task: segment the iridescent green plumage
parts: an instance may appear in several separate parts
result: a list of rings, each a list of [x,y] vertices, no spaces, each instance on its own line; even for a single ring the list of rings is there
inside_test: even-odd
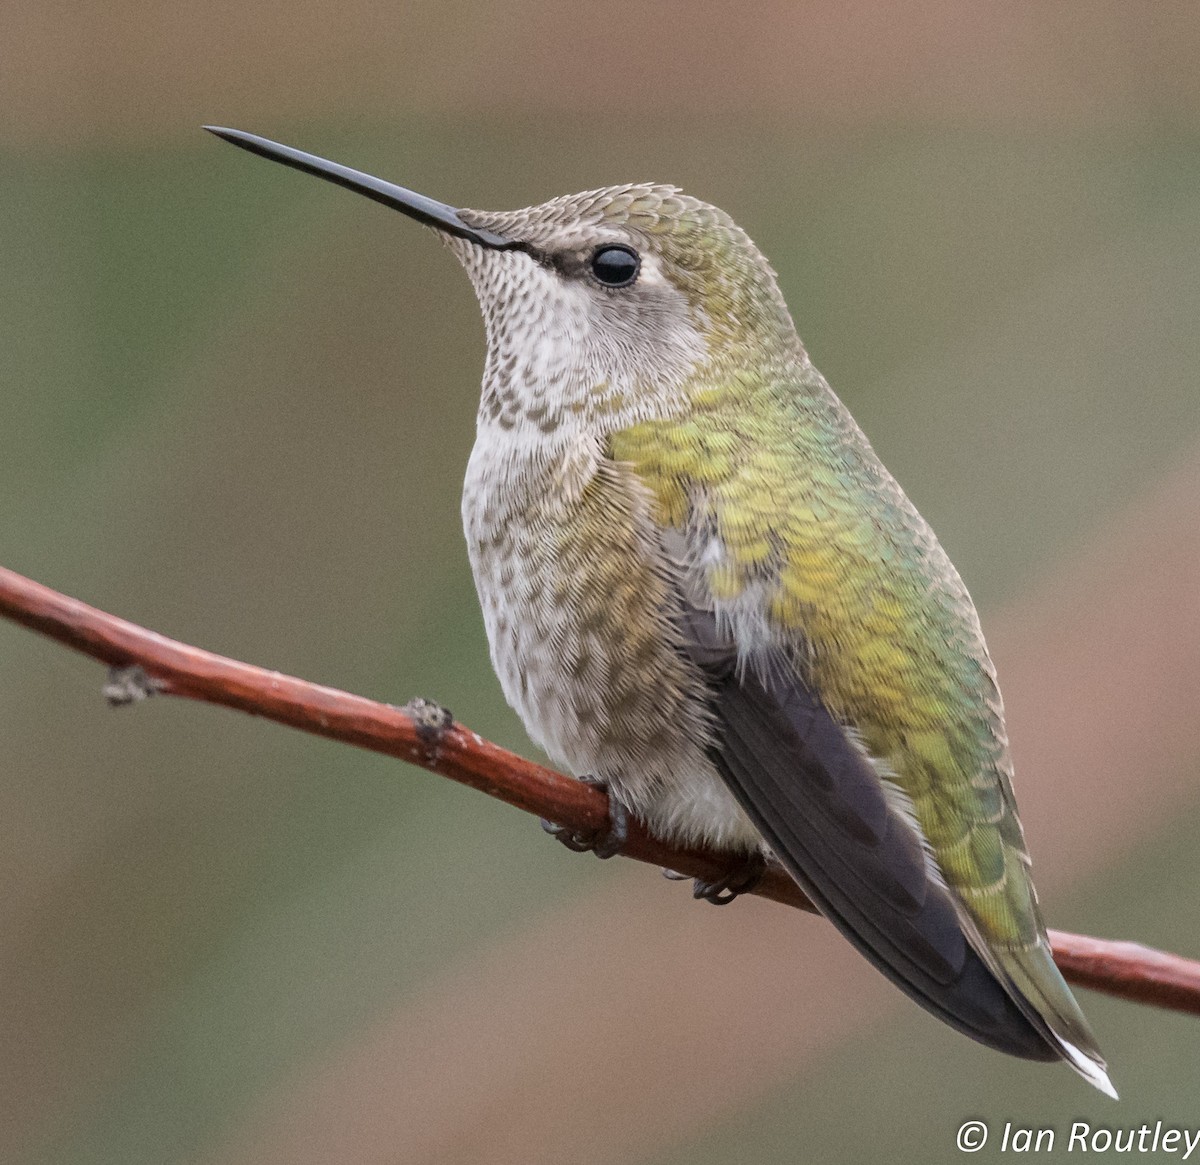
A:
[[[726,557],[709,575],[714,597],[730,603],[751,588],[765,588],[771,623],[781,638],[803,646],[810,681],[834,714],[857,729],[872,756],[886,760],[907,795],[948,883],[963,896],[984,933],[1002,944],[1029,944],[1039,934],[1022,832],[1016,816],[999,694],[970,596],[927,525],[872,452],[859,428],[792,340],[790,317],[781,321],[771,273],[747,239],[717,210],[659,206],[641,213],[649,237],[668,237],[673,269],[693,309],[703,314],[714,357],[681,389],[684,402],[675,415],[641,423],[608,437],[613,457],[630,463],[655,496],[659,523],[677,527],[696,520],[692,507],[704,505],[716,526]],[[639,214],[624,212],[621,220],[638,225]]]
[[[657,520],[669,527],[694,522],[697,499],[707,508],[727,556],[710,575],[714,599],[733,603],[750,588],[765,588],[771,621],[782,640],[796,643],[807,663],[807,679],[838,718],[856,728],[871,755],[886,761],[904,791],[950,885],[963,895],[985,935],[1001,943],[1028,943],[1038,935],[1022,836],[1013,805],[999,696],[967,592],[922,520],[864,446],[863,437],[814,373],[809,383],[764,380],[740,372],[738,393],[714,393],[684,421],[650,421],[610,436],[613,457],[631,463],[657,499]]]
[[[698,385],[685,419],[643,422],[608,437],[612,457],[631,466],[655,497],[655,518],[664,528],[701,529],[722,555],[705,573],[715,606],[735,605],[749,594],[765,609],[777,646],[836,719],[853,731],[886,779],[903,793],[940,873],[962,909],[964,927],[993,971],[1018,988],[1037,1016],[1048,1014],[1075,1046],[1098,1056],[1088,1026],[1049,955],[1016,809],[1000,697],[973,605],[961,580],[922,518],[871,452],[863,435],[811,365],[760,374],[732,369],[735,391],[714,391],[709,383]]]

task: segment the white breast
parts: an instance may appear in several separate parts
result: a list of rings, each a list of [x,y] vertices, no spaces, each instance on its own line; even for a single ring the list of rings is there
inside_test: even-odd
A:
[[[575,775],[591,774],[607,781],[615,794],[657,834],[744,851],[761,842],[704,753],[707,725],[701,692],[670,643],[667,628],[658,628],[662,652],[647,651],[647,630],[662,616],[646,588],[595,585],[601,566],[598,555],[628,553],[628,546],[616,539],[611,547],[584,546],[577,507],[600,462],[597,445],[578,434],[567,440],[533,442],[519,434],[482,425],[468,468],[463,497],[464,528],[494,666],[509,704],[517,711],[534,741],[556,762]],[[627,559],[617,577],[632,578],[650,565]],[[644,588],[646,607],[636,605]]]

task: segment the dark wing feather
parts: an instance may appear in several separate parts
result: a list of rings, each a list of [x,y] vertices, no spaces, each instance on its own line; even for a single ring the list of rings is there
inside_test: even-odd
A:
[[[1029,1059],[1052,1060],[1060,1057],[1024,1015],[964,937],[951,895],[930,870],[922,841],[909,821],[890,803],[877,772],[846,731],[790,667],[738,663],[735,646],[721,631],[712,612],[685,605],[681,621],[688,656],[704,671],[710,689],[717,739],[710,754],[726,783],[776,855],[818,907],[859,950],[918,1003],[955,1028],[988,1046]]]

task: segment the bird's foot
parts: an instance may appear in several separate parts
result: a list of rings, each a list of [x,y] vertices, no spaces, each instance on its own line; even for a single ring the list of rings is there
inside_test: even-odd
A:
[[[583,831],[572,830],[545,819],[540,821],[543,830],[573,852],[594,852],[600,859],[608,859],[620,852],[628,839],[629,827],[629,816],[624,806],[612,796],[606,781],[592,776],[578,778],[584,783],[609,793],[609,820],[607,825],[599,829]]]
[[[761,880],[766,870],[766,859],[760,850],[747,857],[743,863],[723,878],[710,883],[698,878],[693,880],[693,898],[703,900],[715,905],[727,905],[743,894],[753,891]],[[672,880],[686,880],[687,876],[672,870],[663,869],[664,876]]]

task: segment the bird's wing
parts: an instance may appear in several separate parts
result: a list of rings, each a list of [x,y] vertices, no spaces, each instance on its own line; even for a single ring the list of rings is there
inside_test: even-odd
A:
[[[777,856],[845,935],[906,992],[945,1021],[987,1044],[1029,1058],[1082,1057],[1102,1065],[1087,1025],[1051,959],[1027,868],[1028,861],[1011,791],[998,691],[969,596],[931,532],[873,454],[845,411],[820,380],[798,392],[749,380],[739,387],[761,395],[752,418],[767,414],[770,424],[723,412],[723,393],[685,422],[648,422],[609,437],[609,452],[646,489],[679,595],[681,647],[708,676],[715,729],[712,760]]]
[[[954,1027],[990,1046],[1031,1059],[1054,1059],[1058,1057],[964,937],[957,908],[899,798],[890,791],[862,747],[793,671],[777,666],[758,666],[742,657],[712,611],[682,601],[680,621],[684,650],[707,676],[715,728],[711,756],[727,784],[781,862],[824,913],[856,947],[915,1000]]]

